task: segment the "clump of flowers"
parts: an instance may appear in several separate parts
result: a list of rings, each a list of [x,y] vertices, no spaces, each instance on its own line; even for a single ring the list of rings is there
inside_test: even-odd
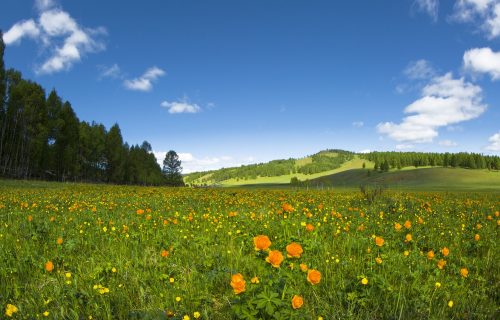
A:
[[[235,294],[239,294],[245,291],[246,289],[246,281],[245,281],[243,276],[241,273],[237,273],[232,275],[230,284]]]

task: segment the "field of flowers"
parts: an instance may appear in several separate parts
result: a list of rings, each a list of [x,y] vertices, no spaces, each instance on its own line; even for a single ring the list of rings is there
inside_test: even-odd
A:
[[[0,288],[1,318],[24,319],[394,319],[491,319],[500,317],[500,261],[499,256],[500,198],[498,193],[406,193],[387,192],[372,202],[366,201],[359,192],[273,190],[181,189],[111,186],[46,184],[35,187],[11,185],[0,187]]]

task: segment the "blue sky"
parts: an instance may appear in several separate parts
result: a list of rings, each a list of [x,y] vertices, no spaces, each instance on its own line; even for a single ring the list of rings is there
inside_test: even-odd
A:
[[[301,157],[330,147],[356,151],[372,150],[463,151],[498,154],[500,147],[500,0],[308,1],[293,0],[131,1],[3,0],[0,21],[7,47],[5,58],[7,66],[20,70],[25,76],[42,84],[48,92],[54,87],[62,97],[70,101],[81,120],[101,122],[108,127],[118,121],[125,140],[132,144],[148,140],[157,154],[173,149],[180,153],[186,172],[291,157]]]

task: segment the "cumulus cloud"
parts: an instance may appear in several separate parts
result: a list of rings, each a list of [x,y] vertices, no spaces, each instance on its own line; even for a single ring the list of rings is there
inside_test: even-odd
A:
[[[386,135],[397,142],[416,143],[432,142],[433,139],[438,136],[438,128],[448,126],[479,117],[486,109],[486,105],[482,103],[481,87],[465,81],[464,78],[454,79],[452,73],[448,73],[443,76],[435,77],[422,89],[421,98],[415,101],[406,107],[404,111],[408,116],[404,117],[401,123],[386,122],[377,124],[378,132]]]
[[[432,21],[437,21],[438,17],[439,5],[439,0],[415,0],[413,4],[417,6],[418,10],[426,13],[434,20]]]
[[[352,121],[352,126],[356,128],[360,128],[364,126],[364,122],[360,121],[354,121],[353,123]]]
[[[20,43],[23,37],[29,37],[35,39],[40,35],[40,30],[34,20],[30,18],[30,20],[21,21],[13,25],[3,36],[3,41],[7,46]]]
[[[165,101],[161,102],[161,106],[167,109],[170,114],[187,113],[197,113],[201,111],[201,107],[194,103],[189,103],[185,97],[184,99],[177,101],[171,102]]]
[[[99,79],[105,78],[109,78],[118,79],[123,77],[123,75],[121,69],[117,64],[113,64],[112,66],[105,66],[101,65],[97,67],[100,71]]]
[[[488,38],[492,39],[500,36],[500,0],[459,0],[455,2],[453,19],[460,22],[467,22],[479,25],[480,29],[484,30]]]
[[[41,11],[37,22],[32,19],[19,22],[15,24],[5,33],[3,38],[6,45],[19,44],[23,38],[28,37],[37,40],[42,43],[44,50],[49,50],[48,58],[39,66],[35,70],[37,73],[48,74],[70,69],[74,63],[79,62],[84,54],[105,50],[104,44],[96,39],[96,37],[106,33],[105,29],[101,27],[95,29],[85,28],[81,26],[66,12],[57,8],[53,8],[55,2],[47,0],[41,0],[36,2],[36,6]]]
[[[489,74],[492,80],[500,80],[500,52],[493,52],[490,48],[486,47],[484,48],[477,48],[469,50],[465,52],[463,58],[464,68],[469,71],[475,73],[484,73]]]
[[[453,147],[459,145],[455,142],[450,140],[443,140],[439,141],[439,143],[440,146],[449,147]]]
[[[489,143],[490,143],[486,148],[486,149],[491,151],[500,152],[500,131],[489,137]]]
[[[131,90],[142,91],[148,91],[152,90],[153,84],[158,78],[166,74],[165,71],[155,66],[146,70],[144,74],[141,77],[129,80],[124,80],[124,85],[127,89]]]
[[[404,74],[410,79],[417,80],[428,79],[434,77],[436,73],[430,62],[426,60],[422,59],[421,60],[415,61],[410,62],[406,68],[405,67]]]
[[[183,173],[187,173],[204,171],[213,170],[219,169],[225,167],[237,167],[246,164],[254,163],[255,159],[252,157],[239,158],[235,158],[230,156],[224,156],[204,157],[200,158],[196,157],[191,153],[187,152],[181,152],[177,154],[182,163]],[[154,154],[156,158],[161,167],[163,164],[163,160],[167,152],[159,151],[155,151]]]

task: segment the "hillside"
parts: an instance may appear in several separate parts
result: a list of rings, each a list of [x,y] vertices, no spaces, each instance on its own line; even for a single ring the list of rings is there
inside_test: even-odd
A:
[[[358,169],[348,170],[325,176],[310,181],[310,185],[342,187],[358,187],[361,185],[380,185],[395,189],[445,190],[500,190],[500,171],[477,170],[458,168],[444,168],[440,167],[428,168],[415,168],[409,167],[402,170],[395,170],[383,173],[373,172],[368,174],[368,170]]]
[[[354,153],[341,150],[324,150],[313,155],[297,159],[290,159],[274,160],[269,162],[232,168],[226,168],[205,172],[201,172],[189,174],[184,177],[184,181],[191,185],[206,185],[229,186],[260,184],[282,184],[289,183],[294,176],[301,181],[309,180],[351,169],[362,168],[363,162],[367,168],[373,168],[374,164],[368,160],[364,160]]]

